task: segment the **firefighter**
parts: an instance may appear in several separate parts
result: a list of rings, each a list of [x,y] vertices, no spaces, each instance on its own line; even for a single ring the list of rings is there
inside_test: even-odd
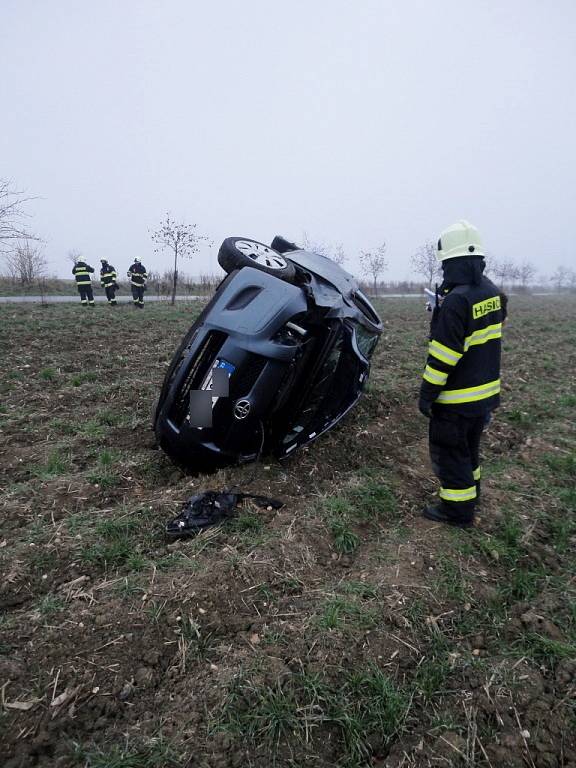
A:
[[[485,266],[484,251],[478,230],[467,221],[461,220],[441,233],[437,248],[437,256],[442,265],[443,281],[437,292],[431,321],[427,360],[420,391],[419,411],[429,419],[429,444],[432,467],[440,482],[439,502],[426,507],[422,514],[427,519],[463,527],[473,526],[475,509],[479,493],[481,473],[479,451],[483,429],[500,400],[500,367],[502,324],[504,319],[502,296],[497,288],[483,273]]]
[[[90,274],[94,272],[94,268],[90,266],[83,260],[77,260],[72,270],[72,273],[75,277],[77,288],[80,295],[81,304],[85,306],[95,307],[95,304]]]
[[[135,258],[133,263],[130,267],[127,274],[130,279],[134,307],[139,308],[143,308],[144,302],[144,292],[146,289],[147,273],[145,268],[141,263],[139,259]]]
[[[118,288],[116,281],[117,277],[117,274],[114,267],[108,263],[106,259],[101,259],[101,267],[100,274],[101,286],[104,288],[107,299],[110,306],[117,306],[117,301],[115,297],[115,293]]]

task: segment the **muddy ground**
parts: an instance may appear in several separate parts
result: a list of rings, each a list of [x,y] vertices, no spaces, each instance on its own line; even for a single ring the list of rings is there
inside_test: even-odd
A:
[[[40,766],[107,768],[191,768],[335,766],[490,766],[576,768],[576,430],[576,300],[512,298],[504,342],[503,405],[485,434],[484,493],[475,531],[448,530],[420,519],[419,512],[436,488],[427,457],[426,422],[416,411],[416,395],[424,359],[428,317],[418,300],[388,300],[380,306],[387,325],[375,359],[368,393],[342,426],[284,463],[266,459],[255,469],[234,469],[195,478],[185,476],[156,449],[149,427],[150,410],[172,352],[199,309],[197,305],[83,309],[79,306],[0,307],[0,559],[0,764],[5,768]],[[283,509],[266,512],[247,505],[234,521],[186,542],[172,543],[163,537],[163,525],[194,491],[248,483],[250,491],[283,499]]]

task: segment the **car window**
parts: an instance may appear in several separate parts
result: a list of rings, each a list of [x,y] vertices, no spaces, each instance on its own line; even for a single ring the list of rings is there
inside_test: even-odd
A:
[[[338,367],[343,352],[344,338],[342,333],[326,358],[320,370],[300,412],[283,440],[283,444],[287,444],[296,438],[310,423],[319,410],[333,381],[334,374]]]
[[[359,324],[355,324],[355,334],[356,344],[360,353],[368,360],[371,358],[378,340],[378,335],[369,331]]]

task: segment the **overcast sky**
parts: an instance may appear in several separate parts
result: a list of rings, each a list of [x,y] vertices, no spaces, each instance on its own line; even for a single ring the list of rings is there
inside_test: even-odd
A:
[[[137,255],[150,270],[168,268],[170,257],[155,255],[148,233],[168,210],[178,219],[194,223],[216,244],[181,267],[192,274],[215,271],[218,243],[226,236],[241,235],[268,242],[277,232],[298,241],[306,231],[311,240],[344,244],[352,271],[357,271],[357,253],[387,242],[391,279],[410,275],[409,258],[417,246],[462,216],[479,226],[488,250],[501,258],[530,259],[548,275],[559,264],[576,267],[576,2],[572,0],[474,0],[292,0],[280,3],[263,0],[97,0],[0,0],[0,175],[39,199],[29,205],[34,229],[46,240],[45,252],[52,272],[65,276],[71,268],[65,253],[75,247],[92,263],[105,256],[121,270]]]

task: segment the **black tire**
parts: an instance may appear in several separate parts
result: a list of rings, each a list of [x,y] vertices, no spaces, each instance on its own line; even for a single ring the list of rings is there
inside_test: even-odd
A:
[[[228,273],[247,266],[257,269],[289,282],[293,281],[296,271],[294,264],[269,246],[249,238],[235,237],[229,237],[224,240],[218,252],[218,261],[221,267]]]

